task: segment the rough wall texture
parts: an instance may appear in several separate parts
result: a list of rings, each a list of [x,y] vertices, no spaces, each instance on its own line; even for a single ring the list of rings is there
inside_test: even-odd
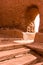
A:
[[[0,37],[3,38],[3,37],[6,38],[15,38],[18,39],[16,38],[21,39],[23,38],[23,35],[21,31],[16,29],[9,29],[11,30],[7,29],[9,30],[0,30]]]
[[[10,26],[9,27],[15,26],[14,27],[19,29],[23,31],[26,31],[25,19],[25,15],[26,9],[28,6],[35,5],[39,8],[40,16],[40,20],[41,18],[40,23],[40,30],[38,31],[43,32],[43,0],[0,0],[0,28],[1,26],[4,27],[2,26],[6,27]],[[34,14],[33,13],[33,15],[34,15]]]

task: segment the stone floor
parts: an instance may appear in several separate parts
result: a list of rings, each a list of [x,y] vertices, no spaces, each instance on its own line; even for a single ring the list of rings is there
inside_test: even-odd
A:
[[[22,43],[24,42],[20,43],[11,41],[5,40],[7,41],[4,40],[2,41],[0,41],[0,65],[43,65],[43,44],[42,43],[38,43],[36,42],[35,44],[35,42],[31,44],[30,43],[26,44],[28,43]]]

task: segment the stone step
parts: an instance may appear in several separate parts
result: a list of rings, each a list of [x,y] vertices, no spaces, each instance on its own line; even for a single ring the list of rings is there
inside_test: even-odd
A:
[[[11,42],[2,42],[4,43],[0,43],[0,51],[5,50],[14,49],[23,47],[23,44],[16,43],[14,42],[15,43]]]
[[[33,65],[43,65],[43,61],[35,64]]]
[[[42,55],[43,55],[43,43],[38,43],[36,42],[35,44],[35,42],[31,44],[23,45],[31,49],[36,51],[38,53]]]
[[[37,57],[31,54],[27,54],[23,56],[18,58],[15,58],[8,60],[1,62],[0,61],[0,65],[32,65],[32,63],[36,63],[37,61]]]
[[[39,62],[37,62],[33,65],[43,65],[43,57],[41,57]]]
[[[17,55],[21,56],[21,54],[24,54],[30,51],[30,49],[24,48],[18,48],[20,49],[16,49],[4,51],[0,51],[0,61],[2,61],[8,59],[15,57],[17,57]]]

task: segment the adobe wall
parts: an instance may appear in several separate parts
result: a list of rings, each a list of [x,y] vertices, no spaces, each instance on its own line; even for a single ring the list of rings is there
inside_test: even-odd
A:
[[[43,0],[0,0],[0,26],[15,26],[15,27],[24,31],[26,30],[25,23],[24,15],[27,7],[33,4],[33,5],[37,5],[39,9],[41,21],[40,22],[40,32],[43,32]]]

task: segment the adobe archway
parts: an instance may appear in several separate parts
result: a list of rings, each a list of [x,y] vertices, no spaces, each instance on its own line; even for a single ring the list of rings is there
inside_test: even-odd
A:
[[[27,31],[30,32],[39,32],[34,29],[36,29],[35,25],[36,27],[36,22],[38,22],[37,27],[38,29],[39,27],[39,21],[36,21],[35,18],[39,16],[38,13],[39,14],[40,14],[39,11],[38,7],[36,5],[32,5],[28,7],[27,8],[25,14],[25,24],[27,27]],[[38,16],[37,16],[37,15],[38,15]]]

